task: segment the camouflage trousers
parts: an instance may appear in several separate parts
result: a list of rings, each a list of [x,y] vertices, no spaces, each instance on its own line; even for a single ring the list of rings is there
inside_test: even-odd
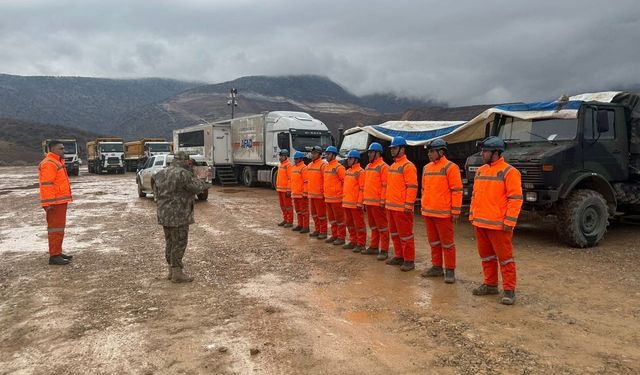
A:
[[[165,237],[166,246],[165,249],[165,255],[167,263],[173,267],[178,267],[183,268],[182,258],[183,258],[188,242],[188,237],[189,225],[173,227],[163,226]]]

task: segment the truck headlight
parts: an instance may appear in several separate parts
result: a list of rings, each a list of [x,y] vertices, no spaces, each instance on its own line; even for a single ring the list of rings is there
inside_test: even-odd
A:
[[[536,202],[538,198],[538,196],[537,192],[527,192],[525,195],[525,200],[528,202]]]
[[[463,196],[465,197],[469,197],[470,193],[468,188],[463,188]]]

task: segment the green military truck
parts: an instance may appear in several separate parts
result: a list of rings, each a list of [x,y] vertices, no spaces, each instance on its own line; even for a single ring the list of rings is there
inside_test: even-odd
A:
[[[522,175],[524,202],[523,209],[536,212],[542,215],[556,215],[559,222],[556,227],[560,237],[571,246],[580,248],[596,246],[604,237],[610,218],[640,213],[640,98],[637,94],[628,92],[602,92],[562,98],[558,101],[501,105],[488,110],[465,126],[472,132],[474,126],[488,135],[496,135],[506,140],[507,148],[503,155],[510,164],[519,169]],[[475,171],[483,164],[480,153],[468,157],[465,167],[465,197],[470,198]]]

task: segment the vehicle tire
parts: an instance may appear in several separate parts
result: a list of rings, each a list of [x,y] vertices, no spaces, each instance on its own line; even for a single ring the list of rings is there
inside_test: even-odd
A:
[[[247,166],[243,168],[242,177],[242,181],[244,185],[244,186],[249,187],[255,186],[257,182],[257,170],[251,167]]]
[[[277,188],[277,180],[278,170],[276,169],[272,175],[271,181],[271,185],[272,189],[276,190]]]
[[[74,176],[79,176],[79,168],[75,170],[74,171],[72,174]]]
[[[208,198],[208,193],[209,193],[208,189],[198,194],[197,195],[197,199],[201,201],[206,201]]]
[[[559,208],[558,213],[559,224],[557,229],[561,239],[571,246],[579,248],[594,247],[604,237],[609,221],[607,202],[601,194],[592,190],[576,190],[569,195]]]
[[[137,185],[138,195],[141,199],[142,198],[146,197],[146,193],[142,190],[141,184],[138,178],[136,181]]]

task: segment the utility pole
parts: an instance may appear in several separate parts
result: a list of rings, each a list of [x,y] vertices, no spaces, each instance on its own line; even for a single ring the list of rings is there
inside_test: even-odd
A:
[[[232,120],[234,118],[235,108],[236,107],[238,106],[237,101],[237,89],[233,88],[232,88],[228,97],[230,99],[227,101],[227,105],[231,106],[231,116]]]

